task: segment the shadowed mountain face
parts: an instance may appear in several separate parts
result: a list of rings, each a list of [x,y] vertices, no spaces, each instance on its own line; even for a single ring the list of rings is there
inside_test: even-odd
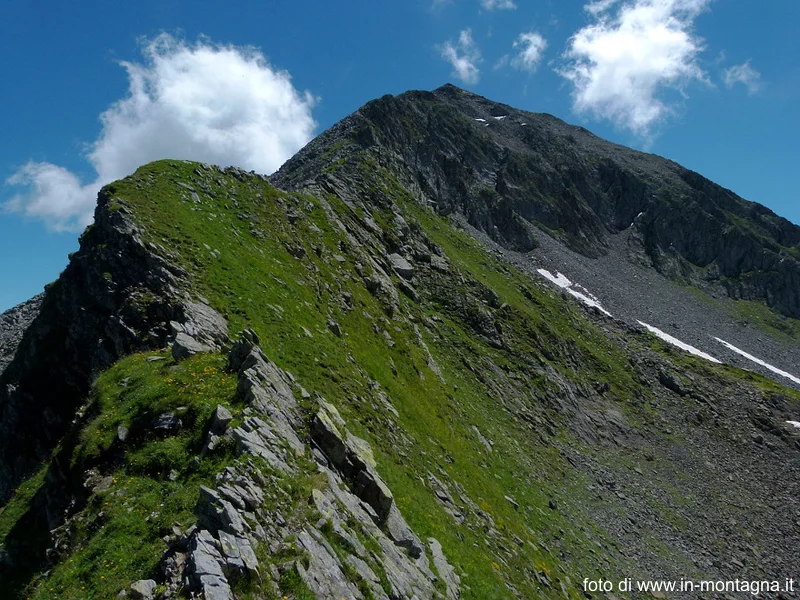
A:
[[[434,206],[439,213],[463,212],[469,223],[508,249],[527,251],[537,246],[532,228],[542,229],[586,257],[597,257],[609,253],[609,236],[632,228],[627,254],[636,262],[645,262],[672,279],[681,279],[711,291],[723,291],[733,299],[760,300],[784,315],[800,318],[800,228],[758,204],[749,202],[674,162],[613,144],[549,115],[523,112],[447,85],[432,92],[414,92],[376,99],[320,136],[284,165],[272,179],[277,185],[297,188],[312,178],[329,187],[350,177],[357,162],[349,160],[361,149],[370,149],[378,161],[418,192],[419,200]]]

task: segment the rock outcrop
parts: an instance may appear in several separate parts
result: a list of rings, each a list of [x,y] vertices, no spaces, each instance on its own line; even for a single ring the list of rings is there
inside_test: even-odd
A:
[[[351,434],[335,407],[322,399],[309,427],[305,425],[295,399],[292,379],[264,356],[254,331],[247,330],[230,352],[230,368],[239,375],[239,396],[247,405],[242,424],[223,434],[237,441],[240,459],[217,476],[215,489],[203,487],[195,511],[199,521],[179,538],[161,559],[165,590],[158,598],[172,598],[182,589],[210,600],[233,600],[232,582],[255,577],[278,594],[280,579],[293,571],[316,598],[460,599],[460,581],[437,540],[430,537],[427,547],[413,532],[394,503],[391,491],[378,473],[369,443]],[[315,483],[300,514],[290,495],[282,490],[284,480],[312,476]],[[268,566],[260,564],[258,554],[273,556]],[[219,432],[219,420],[215,416],[210,429]]]
[[[149,348],[160,348],[180,335],[177,353],[191,354],[191,349],[182,350],[182,342],[194,349],[219,348],[227,339],[227,325],[224,319],[201,300],[193,299],[185,290],[186,271],[165,258],[170,252],[144,241],[138,228],[128,216],[128,210],[113,196],[113,186],[100,191],[94,222],[81,237],[81,246],[57,281],[47,287],[44,295],[4,319],[13,318],[23,324],[30,321],[11,361],[0,375],[0,504],[6,499],[16,483],[44,459],[66,430],[77,407],[83,403],[93,377],[124,355]],[[5,347],[13,348],[10,338]],[[20,337],[12,332],[12,340]]]

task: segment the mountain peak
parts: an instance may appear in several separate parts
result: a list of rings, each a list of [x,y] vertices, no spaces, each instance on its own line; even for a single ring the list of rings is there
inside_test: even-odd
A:
[[[278,185],[294,190],[314,179],[350,178],[362,152],[381,157],[401,180],[419,189],[420,200],[444,214],[459,212],[473,226],[510,250],[530,250],[537,246],[535,231],[544,232],[586,257],[607,255],[613,236],[628,230],[634,254],[668,278],[682,278],[738,299],[762,301],[786,316],[800,317],[800,288],[784,285],[800,278],[800,229],[764,207],[748,201],[669,160],[614,144],[550,115],[525,112],[447,84],[431,92],[413,91],[372,101],[322,135],[286,163],[272,179]],[[756,268],[763,274],[756,279],[746,275]]]

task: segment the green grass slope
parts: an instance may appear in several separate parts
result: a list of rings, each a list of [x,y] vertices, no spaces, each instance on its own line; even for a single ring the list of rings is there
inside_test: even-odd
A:
[[[354,432],[371,443],[381,472],[408,522],[421,538],[436,537],[463,580],[463,598],[582,598],[583,578],[649,578],[653,573],[699,575],[706,571],[688,559],[681,542],[693,534],[697,504],[715,508],[714,491],[723,474],[708,475],[702,462],[730,449],[750,448],[733,428],[686,427],[686,415],[710,411],[699,399],[729,394],[759,400],[780,395],[788,410],[800,410],[800,396],[760,378],[678,353],[649,337],[592,315],[500,261],[445,219],[416,204],[399,183],[364,156],[359,191],[367,201],[358,205],[335,194],[286,194],[255,175],[180,161],[158,161],[107,187],[111,210],[123,210],[164,257],[187,270],[192,292],[227,317],[232,333],[250,327],[259,334],[265,354],[306,388],[336,405]],[[41,473],[26,481],[0,513],[0,543],[28,559],[8,586],[12,597],[51,598],[112,597],[137,579],[154,576],[172,526],[189,527],[198,489],[232,458],[225,448],[195,461],[209,416],[219,402],[235,408],[234,380],[220,355],[206,355],[176,364],[160,353],[127,357],[98,378],[88,408]],[[96,469],[87,499],[58,531],[61,551],[43,555],[53,542],[40,516],[55,465],[72,476]],[[447,271],[430,268],[430,256],[415,263],[414,287],[389,274],[399,291],[395,304],[365,286],[375,263],[400,246],[433,248],[447,260]],[[155,438],[140,425],[168,410],[180,412],[187,425],[178,436]],[[662,515],[648,533],[635,531],[627,520],[631,506],[645,515]],[[659,386],[655,372],[672,371],[692,394],[678,395]],[[759,501],[756,491],[743,482],[738,489],[743,507]],[[132,441],[120,452],[115,446],[119,426],[128,427]],[[303,597],[304,592],[286,581],[287,597]],[[613,478],[620,483],[611,493],[597,481]],[[240,589],[241,597],[258,597],[258,587]],[[738,404],[722,416],[742,419]],[[38,534],[26,541],[21,532],[29,527]],[[298,491],[298,511],[307,499]],[[740,513],[723,506],[724,516]]]

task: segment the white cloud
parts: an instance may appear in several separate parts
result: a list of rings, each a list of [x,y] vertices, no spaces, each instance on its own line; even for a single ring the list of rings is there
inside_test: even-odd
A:
[[[143,63],[121,63],[128,73],[129,83],[128,95],[111,106],[100,115],[102,130],[97,140],[91,144],[86,157],[96,173],[95,181],[83,185],[77,176],[66,169],[49,163],[27,163],[6,182],[11,185],[24,187],[24,191],[3,205],[5,210],[40,218],[53,230],[77,230],[91,222],[97,192],[102,185],[131,173],[142,164],[162,158],[189,159],[221,165],[233,165],[270,174],[311,138],[316,125],[311,114],[314,98],[295,89],[287,72],[275,70],[257,49],[218,45],[204,40],[192,45],[163,34],[143,44]]]
[[[486,10],[512,10],[517,8],[516,4],[511,0],[481,0],[481,6]]]
[[[22,213],[42,219],[48,228],[57,231],[78,231],[91,222],[97,192],[102,184],[82,185],[78,177],[65,168],[48,163],[28,162],[7,180],[7,184],[25,187],[27,192],[15,196],[3,205],[4,211]]]
[[[592,17],[592,23],[577,31],[570,39],[564,57],[567,63],[556,71],[573,84],[573,107],[575,111],[610,120],[617,126],[627,128],[639,135],[648,136],[652,128],[675,112],[675,107],[664,95],[676,92],[684,94],[685,85],[694,80],[707,82],[706,74],[698,63],[698,55],[704,49],[702,41],[693,32],[693,21],[709,4],[710,0],[598,0],[584,6]]]
[[[747,89],[749,94],[753,95],[759,91],[761,87],[761,73],[751,66],[749,60],[742,64],[733,66],[723,71],[723,79],[725,84],[728,88],[732,88],[735,84],[740,83],[744,85]]]
[[[504,68],[509,64],[511,60],[511,56],[509,54],[505,54],[498,59],[493,67],[494,70],[498,70]]]
[[[475,84],[479,81],[480,73],[477,63],[481,62],[481,55],[472,38],[471,28],[460,31],[458,42],[454,44],[448,41],[441,48],[441,56],[453,66],[453,76],[468,84]]]
[[[612,6],[620,0],[596,0],[591,2],[584,7],[586,11],[595,16],[607,10]]]
[[[530,72],[534,72],[538,66],[548,42],[537,32],[521,33],[512,46],[519,51],[511,61],[511,65],[518,69]]]

